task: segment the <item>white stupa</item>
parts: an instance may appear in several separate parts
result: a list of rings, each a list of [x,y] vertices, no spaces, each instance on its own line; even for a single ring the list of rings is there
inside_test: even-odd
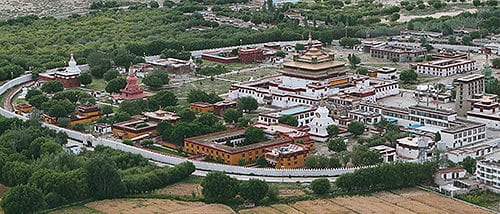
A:
[[[326,107],[322,106],[319,106],[315,112],[314,111],[315,116],[312,120],[309,125],[310,129],[309,134],[311,139],[316,141],[325,142],[328,140],[328,136],[327,127],[330,125],[336,125],[333,119],[329,117],[329,111]]]
[[[73,53],[71,53],[70,57],[70,61],[68,63],[68,67],[66,69],[66,73],[76,74],[80,74],[81,72],[80,68],[77,65],[76,61],[75,61]]]

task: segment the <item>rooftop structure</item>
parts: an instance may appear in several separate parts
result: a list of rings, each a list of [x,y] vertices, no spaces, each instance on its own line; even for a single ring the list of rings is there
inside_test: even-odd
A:
[[[169,122],[173,124],[182,118],[175,113],[162,110],[156,110],[158,111],[148,112],[144,112],[143,115],[150,121],[154,121],[159,122],[164,121]]]
[[[467,101],[472,104],[472,110],[468,111],[466,115],[468,120],[480,122],[486,124],[487,127],[496,129],[500,129],[500,104],[498,101],[498,95],[488,95],[477,95]]]
[[[188,78],[190,74],[191,74],[195,71],[196,65],[191,58],[189,61],[172,58],[168,58],[166,59],[159,59],[147,61],[147,63],[148,63],[155,66],[161,67],[166,69],[168,73],[173,74],[175,78]]]
[[[327,141],[329,137],[327,129],[328,126],[332,125],[336,125],[334,121],[329,115],[329,110],[324,106],[319,106],[314,113],[315,117],[314,117],[309,125],[310,129],[309,134],[311,135],[311,139],[315,140],[316,141],[325,142]]]
[[[431,138],[423,136],[416,137],[412,136],[413,137],[407,137],[398,139],[396,145],[396,150],[397,156],[403,159],[414,160],[419,159],[419,155],[421,150],[425,150],[426,155],[425,158],[429,158],[432,157],[432,153],[434,149],[436,144]]]
[[[429,62],[416,63],[416,72],[421,74],[437,76],[451,76],[456,74],[460,74],[472,71],[477,70],[476,62],[475,60],[459,59],[440,59],[442,60],[428,61]]]
[[[112,131],[114,136],[123,139],[133,139],[137,137],[146,136],[151,136],[156,134],[157,122],[149,121],[143,117],[133,117],[131,120],[113,124]]]
[[[81,72],[80,68],[77,65],[76,61],[75,61],[73,53],[71,53],[69,62],[68,63],[68,67],[67,67],[62,70],[58,70],[52,73],[43,73],[39,75],[39,80],[43,82],[54,80],[61,82],[65,88],[71,88],[78,87],[80,86],[80,82],[78,78]]]

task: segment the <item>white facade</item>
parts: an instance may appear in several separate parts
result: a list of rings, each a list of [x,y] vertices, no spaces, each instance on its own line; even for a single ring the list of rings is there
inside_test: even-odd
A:
[[[476,145],[465,147],[449,150],[446,152],[448,160],[453,161],[451,162],[457,163],[462,162],[466,157],[470,157],[476,159],[490,154],[494,152],[494,150],[495,146],[486,144],[481,144],[483,145]]]
[[[396,147],[396,153],[398,157],[405,159],[414,160],[418,159],[420,151],[418,146],[420,142],[421,143],[427,145],[426,152],[428,158],[432,155],[432,152],[435,147],[435,142],[431,139],[427,137],[405,137],[407,138],[402,138],[397,140]]]
[[[497,193],[500,193],[500,152],[497,152],[487,157],[483,160],[477,162],[476,169],[476,176],[479,182],[483,184],[490,189]]]
[[[283,116],[289,115],[293,116],[297,118],[298,124],[299,127],[308,125],[312,120],[314,116],[314,112],[315,108],[303,105],[299,105],[293,107],[285,108],[278,110],[259,114],[258,118],[258,122],[264,124],[268,125],[275,124],[279,123],[279,118]]]
[[[324,106],[320,106],[314,113],[315,117],[314,117],[309,125],[310,129],[309,134],[311,139],[316,141],[325,142],[328,140],[328,136],[327,127],[330,125],[336,125],[332,118],[329,117],[329,110],[325,107]]]
[[[384,163],[388,163],[393,162],[397,160],[396,151],[394,148],[383,145],[377,145],[379,146],[375,146],[368,148],[371,150],[378,151],[380,154],[382,158]]]
[[[453,59],[446,59],[444,60],[439,60],[421,63],[417,63],[416,72],[422,74],[426,75],[441,76],[449,76],[477,70],[476,62],[475,60]]]
[[[458,148],[463,146],[472,145],[484,141],[486,138],[486,129],[484,124],[479,124],[471,126],[459,126],[444,130],[441,131],[441,137],[443,142],[446,142],[447,148],[450,149]]]

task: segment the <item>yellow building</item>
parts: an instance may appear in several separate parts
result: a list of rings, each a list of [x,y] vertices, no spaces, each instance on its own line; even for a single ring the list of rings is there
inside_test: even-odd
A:
[[[157,123],[148,121],[144,118],[138,118],[136,117],[132,119],[131,120],[119,123],[113,124],[112,132],[115,137],[125,140],[126,139],[132,139],[143,136],[148,135],[156,135],[157,131],[156,132]]]
[[[298,144],[289,144],[287,145],[268,149],[266,152],[265,157],[269,164],[277,168],[300,168],[304,167],[306,158],[309,154],[309,149],[307,146]]]
[[[237,129],[232,129],[220,132],[203,135],[185,139],[183,150],[188,153],[196,155],[204,155],[214,160],[219,160],[226,164],[237,165],[242,159],[246,162],[251,162],[256,160],[260,157],[264,157],[267,148],[282,146],[292,143],[292,139],[284,138],[277,138],[270,140],[249,145],[237,146],[245,140],[244,133],[246,128],[239,128]]]
[[[22,104],[20,104],[16,105],[15,110],[16,113],[18,114],[27,113],[31,112],[33,108],[32,105],[24,103]]]
[[[84,124],[91,123],[97,120],[103,116],[103,114],[100,110],[100,109],[97,105],[94,105],[90,106],[78,106],[77,113],[76,117],[71,119],[70,126],[73,126],[77,124]]]
[[[193,102],[195,103],[190,103],[190,110],[194,112],[202,113],[207,112],[213,112],[214,110],[214,105],[207,102]]]

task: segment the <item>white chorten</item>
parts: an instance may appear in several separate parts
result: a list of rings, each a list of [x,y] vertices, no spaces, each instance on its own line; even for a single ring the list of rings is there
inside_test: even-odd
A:
[[[327,127],[330,125],[336,125],[333,119],[329,117],[329,111],[326,107],[322,106],[319,106],[315,112],[314,111],[315,116],[312,120],[309,125],[310,129],[309,134],[311,135],[311,139],[316,141],[325,142],[328,140],[328,136]]]
[[[71,53],[70,57],[70,61],[68,63],[68,68],[67,66],[66,71],[67,73],[80,74],[81,72],[81,71],[77,65],[76,61],[75,61],[73,53]]]

